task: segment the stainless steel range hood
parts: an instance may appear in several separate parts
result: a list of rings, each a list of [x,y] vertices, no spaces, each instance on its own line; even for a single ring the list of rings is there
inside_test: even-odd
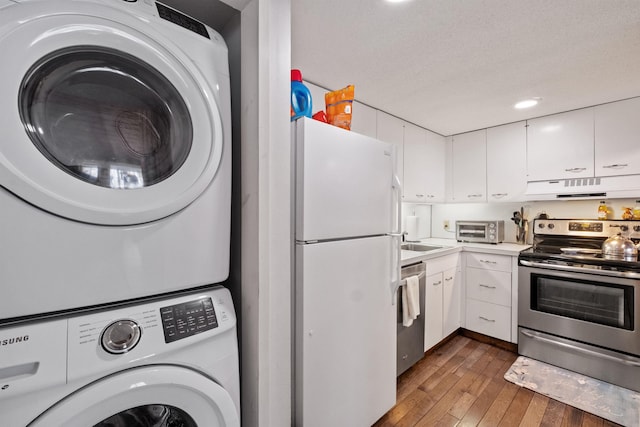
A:
[[[528,182],[525,198],[532,201],[538,200],[589,199],[614,198],[640,198],[640,175],[630,175],[628,176],[578,178],[544,181]]]

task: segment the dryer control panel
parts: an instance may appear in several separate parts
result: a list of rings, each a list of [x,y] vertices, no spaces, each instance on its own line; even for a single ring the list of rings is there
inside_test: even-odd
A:
[[[203,298],[162,308],[160,310],[165,340],[168,343],[184,338],[218,327],[218,323],[212,300],[211,298]]]

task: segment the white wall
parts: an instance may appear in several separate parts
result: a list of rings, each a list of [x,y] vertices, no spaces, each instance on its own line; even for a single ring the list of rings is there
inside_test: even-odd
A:
[[[240,239],[240,248],[235,248],[234,254],[239,254],[232,266],[235,281],[239,281],[241,288],[240,307],[235,307],[241,317],[241,372],[242,426],[278,427],[291,425],[291,245],[292,239],[290,209],[291,204],[290,125],[287,110],[290,103],[290,0],[251,0],[241,12],[241,119],[240,164],[239,183],[234,181],[234,190],[240,189],[240,196],[234,194],[236,205],[232,222],[240,222],[240,227],[234,226],[234,246]]]
[[[505,242],[515,243],[516,224],[510,219],[515,211],[520,210],[520,207],[524,207],[524,217],[531,221],[543,211],[551,218],[597,219],[597,210],[600,200],[565,200],[561,201],[548,201],[513,203],[488,203],[466,204],[443,204],[433,205],[431,209],[431,237],[440,238],[455,238],[455,220],[505,220]],[[612,212],[610,219],[620,219],[624,207],[632,207],[636,204],[634,199],[612,199],[606,201]],[[449,232],[443,228],[443,224],[446,219],[450,224]],[[531,242],[532,234],[530,229],[527,241]]]
[[[402,231],[408,231],[407,222],[407,217],[416,216],[417,218],[417,239],[422,239],[431,237],[431,213],[432,209],[431,205],[420,204],[402,203]],[[412,236],[404,236],[408,238]]]

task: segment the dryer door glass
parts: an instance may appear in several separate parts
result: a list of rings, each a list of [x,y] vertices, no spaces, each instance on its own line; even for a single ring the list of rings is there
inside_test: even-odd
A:
[[[19,102],[22,121],[31,140],[42,154],[62,170],[84,181],[107,188],[130,189],[153,185],[171,176],[185,161],[191,148],[193,129],[188,107],[176,89],[167,78],[150,65],[126,53],[108,48],[92,46],[80,46],[57,51],[43,58],[31,68],[23,80]]]
[[[110,417],[95,425],[94,427],[112,427],[116,426],[137,427],[172,427],[176,426],[187,427],[197,427],[195,421],[188,414],[181,410],[172,406],[159,404],[157,405],[148,405],[132,408]]]

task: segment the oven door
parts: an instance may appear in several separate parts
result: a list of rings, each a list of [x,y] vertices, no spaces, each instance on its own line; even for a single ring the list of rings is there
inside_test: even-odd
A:
[[[488,224],[483,222],[456,222],[456,238],[458,241],[475,242],[489,242],[488,234]]]
[[[640,280],[599,274],[595,272],[565,271],[540,263],[521,260],[519,268],[519,327],[528,329],[634,355],[640,355],[640,341],[638,333],[640,329],[640,323],[634,309],[640,306],[640,298],[638,290]],[[613,274],[625,275],[621,272],[609,272]]]

